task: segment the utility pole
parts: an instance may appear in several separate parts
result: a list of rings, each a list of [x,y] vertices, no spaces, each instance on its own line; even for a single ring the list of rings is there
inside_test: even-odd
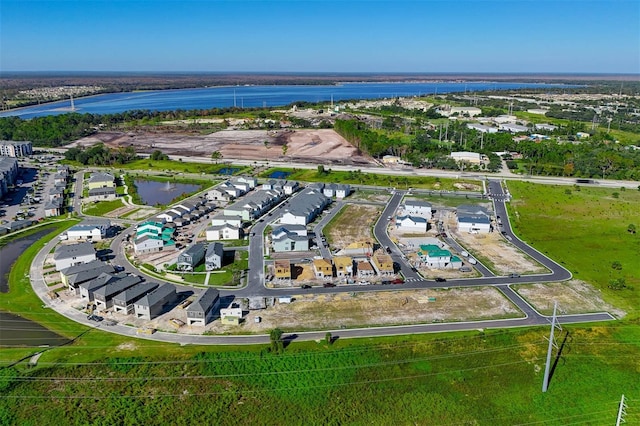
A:
[[[619,407],[617,419],[616,424],[616,426],[620,426],[623,423],[625,423],[624,417],[626,414],[626,409],[627,407],[625,401],[625,397],[626,396],[622,395]]]
[[[551,362],[551,357],[553,349],[555,346],[557,349],[557,345],[555,344],[554,333],[556,326],[559,330],[563,330],[562,329],[559,323],[557,323],[556,313],[557,309],[557,301],[554,301],[554,307],[551,325],[551,328],[549,340],[548,350],[543,381],[542,390],[543,393],[547,391],[549,382],[549,378]]]

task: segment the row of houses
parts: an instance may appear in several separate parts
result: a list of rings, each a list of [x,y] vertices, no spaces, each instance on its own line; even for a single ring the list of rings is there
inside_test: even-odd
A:
[[[292,204],[281,217],[280,223],[284,225],[301,225],[305,226],[313,221],[332,201],[330,197],[328,197],[316,187],[306,187],[295,199],[295,203]]]
[[[315,278],[326,280],[335,278],[344,279],[355,277],[362,279],[367,279],[376,275],[383,277],[394,275],[395,271],[392,258],[382,250],[377,250],[369,259],[365,258],[356,259],[349,256],[336,256],[331,259],[321,258],[312,259],[312,267]],[[274,261],[274,277],[277,279],[284,279],[288,280],[292,278],[292,266],[290,260],[279,259]]]
[[[230,201],[243,195],[244,195],[253,189],[258,185],[256,177],[239,176],[221,183],[206,193],[206,199],[213,201]]]
[[[132,274],[116,273],[111,265],[93,259],[85,263],[81,263],[59,270],[62,283],[83,300],[95,304],[96,309],[103,311],[112,308],[115,312],[127,315],[133,315],[137,318],[151,320],[175,306],[179,299],[175,286],[167,283],[146,282],[140,277]],[[198,297],[186,309],[188,325],[204,325],[211,320],[219,307],[220,301],[218,289],[208,288],[200,293]]]
[[[161,223],[172,223],[179,227],[183,226],[208,214],[216,208],[215,203],[207,202],[206,198],[202,197],[182,201],[163,212],[155,216],[154,221]]]
[[[44,211],[45,217],[53,217],[61,215],[65,212],[64,204],[65,200],[65,189],[70,178],[70,172],[68,166],[59,165],[53,178],[54,180],[54,187],[49,191],[48,198],[44,206]]]

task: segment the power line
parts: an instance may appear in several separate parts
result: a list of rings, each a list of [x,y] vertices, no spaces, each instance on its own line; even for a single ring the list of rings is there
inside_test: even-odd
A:
[[[340,386],[370,384],[430,377],[447,374],[490,369],[503,367],[517,364],[528,363],[528,361],[513,362],[455,370],[451,370],[437,373],[428,373],[416,375],[391,377],[392,378],[377,379],[318,385],[313,385],[302,387],[291,387],[260,389],[252,389],[242,390],[242,393],[251,393],[296,390],[306,390],[331,387]],[[146,398],[169,397],[200,396],[211,396],[224,394],[228,392],[209,392],[190,394],[181,393],[175,394],[160,394],[136,395],[129,395],[125,394],[104,396],[90,395],[0,395],[0,398],[9,399],[94,399],[119,398]]]

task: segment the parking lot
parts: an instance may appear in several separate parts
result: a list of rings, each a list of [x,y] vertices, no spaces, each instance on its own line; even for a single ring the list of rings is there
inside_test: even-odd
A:
[[[3,224],[17,220],[29,219],[38,220],[45,217],[44,206],[48,200],[48,193],[54,186],[53,177],[55,173],[53,162],[42,163],[35,158],[20,162],[20,175],[16,187],[3,198],[0,207],[0,217]]]

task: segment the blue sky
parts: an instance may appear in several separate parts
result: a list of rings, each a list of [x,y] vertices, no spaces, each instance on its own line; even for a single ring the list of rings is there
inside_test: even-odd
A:
[[[265,71],[288,72],[503,72],[640,73],[640,0],[612,0],[600,1],[581,0],[447,1],[308,1],[300,0],[278,1],[155,0],[61,1],[0,0],[0,71]]]

